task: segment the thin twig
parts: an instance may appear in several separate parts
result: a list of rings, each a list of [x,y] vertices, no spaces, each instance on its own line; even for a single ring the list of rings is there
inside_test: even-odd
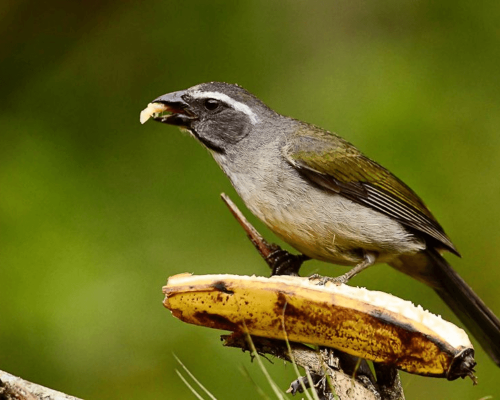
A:
[[[269,263],[268,258],[273,252],[280,247],[274,244],[269,244],[252,225],[245,217],[242,213],[229,197],[225,193],[221,193],[221,197],[230,210],[233,215],[245,231],[248,237],[259,253],[270,266],[272,269],[272,265]]]

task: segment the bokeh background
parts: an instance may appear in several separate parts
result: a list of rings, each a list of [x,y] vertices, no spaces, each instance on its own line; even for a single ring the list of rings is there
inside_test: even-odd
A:
[[[185,399],[194,398],[177,376],[174,352],[219,399],[258,399],[256,385],[271,393],[262,373],[246,354],[220,346],[219,332],[181,323],[162,307],[161,288],[169,275],[183,272],[204,273],[268,274],[267,269],[219,198],[220,191],[228,193],[250,215],[208,153],[192,139],[175,128],[151,122],[141,127],[138,113],[155,97],[213,79],[241,84],[278,111],[340,133],[413,187],[425,200],[463,254],[463,259],[449,257],[455,268],[500,316],[500,178],[500,2],[474,1],[290,1],[264,0],[249,2],[219,1],[56,1],[3,0],[0,11],[0,368],[41,384],[89,399]],[[500,370],[477,348],[479,387],[469,382],[424,378],[401,373],[407,398],[472,399],[499,395]],[[456,319],[431,290],[385,266],[376,266],[354,279],[354,284],[387,291],[413,301],[457,323]],[[266,364],[275,380],[284,390],[293,378],[293,369],[278,362]],[[310,261],[303,270],[307,273],[341,274],[345,268]],[[278,240],[254,218],[249,218],[269,240]]]

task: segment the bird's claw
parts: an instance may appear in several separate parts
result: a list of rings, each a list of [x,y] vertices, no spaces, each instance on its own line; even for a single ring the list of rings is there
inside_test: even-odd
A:
[[[307,279],[316,281],[316,285],[320,286],[324,286],[328,282],[334,283],[338,286],[342,284],[346,284],[348,282],[349,278],[349,277],[345,275],[346,274],[336,277],[325,277],[317,274],[313,274]]]
[[[303,262],[310,258],[302,254],[296,255],[289,253],[289,252],[278,247],[278,248],[266,257],[266,260],[272,268],[271,276],[278,275],[284,275],[299,276],[299,271],[301,266]]]

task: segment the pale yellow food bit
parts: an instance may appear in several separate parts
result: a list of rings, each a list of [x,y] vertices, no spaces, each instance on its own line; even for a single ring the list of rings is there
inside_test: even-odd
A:
[[[140,113],[140,120],[141,124],[143,124],[149,120],[153,114],[160,113],[167,110],[168,108],[164,104],[158,103],[149,103],[147,107]]]

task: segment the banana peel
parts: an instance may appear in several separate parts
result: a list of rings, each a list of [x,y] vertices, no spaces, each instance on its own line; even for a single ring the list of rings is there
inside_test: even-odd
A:
[[[467,335],[463,330],[418,306],[389,294],[329,282],[324,285],[318,285],[311,279],[292,276],[274,276],[270,278],[253,276],[180,274],[170,277],[163,290],[165,297],[164,304],[176,318],[188,323],[235,332],[246,332],[252,335],[331,347],[368,360],[389,365],[413,374],[454,379],[469,376],[475,383],[474,368],[474,349]]]

